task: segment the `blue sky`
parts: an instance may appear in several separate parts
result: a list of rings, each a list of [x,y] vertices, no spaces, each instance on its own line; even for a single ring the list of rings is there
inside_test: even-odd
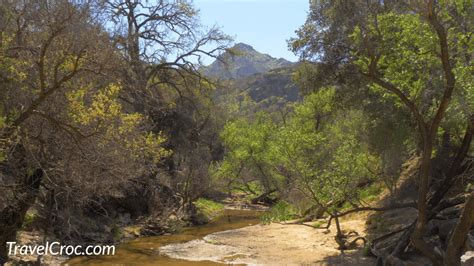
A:
[[[193,2],[195,7],[200,10],[200,17],[203,24],[209,27],[215,25],[220,26],[223,32],[233,37],[236,43],[242,42],[250,45],[260,52],[265,53],[278,58],[282,57],[291,61],[297,61],[297,57],[292,52],[288,51],[286,39],[295,36],[294,31],[300,27],[306,19],[309,4],[307,0],[194,0]]]

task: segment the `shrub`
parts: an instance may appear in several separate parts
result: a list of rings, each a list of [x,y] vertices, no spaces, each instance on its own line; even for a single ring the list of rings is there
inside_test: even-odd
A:
[[[224,209],[224,205],[220,203],[207,199],[201,198],[197,199],[194,203],[198,210],[198,217],[199,217],[205,222],[207,222],[223,214]]]
[[[279,201],[278,203],[273,206],[270,210],[261,216],[261,220],[263,224],[268,224],[272,222],[276,222],[289,220],[294,219],[297,217],[297,212],[295,208],[295,207],[284,201]]]

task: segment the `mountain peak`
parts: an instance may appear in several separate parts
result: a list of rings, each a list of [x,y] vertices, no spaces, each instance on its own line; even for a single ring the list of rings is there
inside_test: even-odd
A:
[[[292,63],[282,58],[274,58],[269,55],[258,52],[250,45],[243,43],[237,43],[230,49],[219,56],[218,59],[208,66],[203,68],[203,73],[209,76],[224,79],[236,79],[250,76],[259,73],[265,73],[273,69],[292,65]]]
[[[231,48],[234,49],[242,51],[255,51],[255,49],[250,45],[243,43],[238,43],[236,44]]]

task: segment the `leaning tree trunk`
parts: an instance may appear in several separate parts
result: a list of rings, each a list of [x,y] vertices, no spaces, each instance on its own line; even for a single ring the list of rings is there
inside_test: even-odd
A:
[[[463,138],[461,146],[452,163],[450,167],[448,175],[451,177],[456,175],[459,174],[462,167],[461,166],[468,153],[473,139],[474,133],[474,115],[471,115],[468,119],[467,123],[467,127]]]
[[[432,142],[433,138],[432,136],[424,136],[424,142],[421,166],[419,177],[418,206],[418,217],[416,222],[415,229],[411,237],[412,244],[424,255],[429,258],[436,265],[440,265],[436,263],[440,261],[440,256],[425,242],[423,238],[428,220],[428,212],[427,197],[429,189],[430,174],[431,166],[431,156],[433,148]]]
[[[464,209],[460,218],[451,236],[446,252],[444,259],[444,264],[454,266],[461,265],[460,259],[462,250],[471,227],[474,222],[474,190],[470,195],[466,202]]]
[[[43,171],[40,169],[36,169],[32,175],[28,176],[14,188],[14,194],[17,195],[14,202],[0,211],[0,265],[3,265],[8,259],[8,253],[7,242],[15,241],[17,231],[21,228],[26,212],[34,203],[36,199],[43,175]]]
[[[474,136],[474,116],[471,116],[468,123],[463,139],[461,146],[458,151],[451,164],[442,183],[439,186],[434,193],[430,198],[428,204],[430,209],[432,209],[443,199],[445,195],[453,185],[457,179],[456,176],[460,174],[463,170],[462,164],[468,153]]]

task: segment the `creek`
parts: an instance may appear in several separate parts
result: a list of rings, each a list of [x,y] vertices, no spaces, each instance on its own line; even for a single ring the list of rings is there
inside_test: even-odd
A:
[[[190,265],[220,265],[219,263],[208,261],[190,261],[171,258],[159,252],[159,248],[166,245],[177,244],[203,238],[205,236],[217,232],[240,228],[260,223],[259,217],[262,213],[261,211],[247,210],[226,210],[223,215],[207,224],[199,226],[189,227],[184,229],[180,232],[175,234],[150,237],[142,237],[117,245],[115,255],[111,256],[81,256],[70,259],[65,263],[71,265],[109,265],[113,264],[118,265]]]

